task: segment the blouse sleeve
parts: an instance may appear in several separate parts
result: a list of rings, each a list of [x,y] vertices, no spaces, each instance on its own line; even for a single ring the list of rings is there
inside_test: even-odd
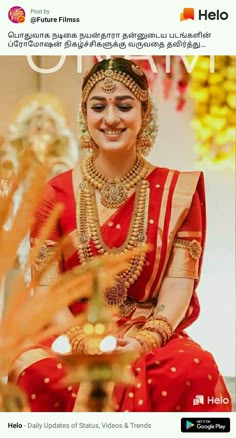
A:
[[[165,274],[166,277],[186,278],[195,279],[199,279],[199,264],[202,252],[203,225],[202,220],[201,204],[197,190],[194,194],[189,212],[175,236],[173,243],[167,268]]]

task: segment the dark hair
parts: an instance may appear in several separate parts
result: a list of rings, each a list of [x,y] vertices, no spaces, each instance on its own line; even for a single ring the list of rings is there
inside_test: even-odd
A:
[[[136,83],[140,88],[144,90],[148,90],[148,83],[147,78],[144,72],[133,62],[127,59],[118,57],[112,59],[112,70],[116,70],[128,74]],[[82,86],[82,91],[91,77],[91,76],[101,70],[107,70],[109,65],[110,59],[105,59],[95,64],[94,65],[85,77]],[[139,69],[143,73],[142,75],[135,73],[135,67]]]

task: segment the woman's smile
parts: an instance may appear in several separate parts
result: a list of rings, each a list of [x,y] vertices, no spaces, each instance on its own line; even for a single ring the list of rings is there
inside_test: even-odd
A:
[[[106,137],[111,137],[111,139],[119,139],[122,133],[126,131],[126,128],[122,129],[100,129],[101,132],[105,134]]]

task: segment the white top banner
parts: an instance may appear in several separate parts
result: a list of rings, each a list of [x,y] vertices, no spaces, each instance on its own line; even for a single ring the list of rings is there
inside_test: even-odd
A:
[[[143,55],[179,55],[183,54],[222,55],[234,55],[236,50],[234,35],[236,16],[236,10],[235,3],[231,0],[222,1],[218,0],[184,0],[173,0],[159,3],[155,0],[140,1],[134,0],[122,0],[116,1],[106,0],[77,2],[69,0],[60,4],[57,0],[21,0],[15,4],[13,0],[5,0],[0,9],[0,30],[1,40],[0,55],[107,55]]]

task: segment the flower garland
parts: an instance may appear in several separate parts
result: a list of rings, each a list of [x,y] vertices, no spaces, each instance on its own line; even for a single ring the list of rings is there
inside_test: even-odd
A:
[[[189,90],[190,96],[195,100],[195,112],[193,120],[191,124],[194,130],[196,138],[196,146],[197,162],[208,167],[216,169],[235,167],[235,139],[236,135],[235,126],[236,118],[235,114],[236,106],[236,56],[216,56],[214,72],[210,72],[210,61],[208,56],[201,56],[198,61],[191,75],[191,80],[189,86]]]

